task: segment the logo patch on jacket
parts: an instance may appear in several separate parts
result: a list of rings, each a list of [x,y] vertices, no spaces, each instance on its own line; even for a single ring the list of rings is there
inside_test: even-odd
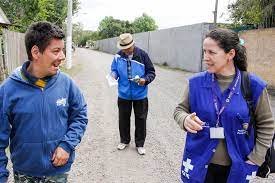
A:
[[[194,167],[191,163],[191,159],[187,158],[187,160],[182,162],[182,167],[183,165],[184,169],[182,169],[182,172],[183,176],[188,177],[186,178],[190,179],[189,172],[188,174],[189,170],[193,170],[193,166]]]
[[[59,99],[56,101],[56,105],[59,106],[63,105],[61,106],[65,107],[66,105],[66,98],[62,98],[60,99]]]

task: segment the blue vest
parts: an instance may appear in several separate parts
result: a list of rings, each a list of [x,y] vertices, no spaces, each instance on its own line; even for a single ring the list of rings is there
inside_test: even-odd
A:
[[[185,183],[203,183],[206,176],[208,165],[215,151],[219,141],[218,139],[210,139],[210,126],[215,128],[217,117],[213,101],[213,91],[217,95],[219,110],[232,88],[232,83],[222,94],[216,80],[212,90],[212,78],[210,73],[206,72],[202,72],[189,79],[189,96],[190,112],[196,112],[196,115],[209,126],[204,128],[196,134],[188,133],[181,168],[181,180]],[[254,130],[250,125],[246,131],[243,127],[243,123],[248,123],[250,119],[249,110],[240,88],[241,80],[239,81],[230,102],[223,112],[220,117],[220,124],[223,128],[229,155],[231,159],[231,167],[227,183],[248,182],[251,176],[255,176],[258,166],[245,163],[254,146]],[[253,103],[255,107],[259,98],[267,84],[258,77],[250,73],[250,75]]]

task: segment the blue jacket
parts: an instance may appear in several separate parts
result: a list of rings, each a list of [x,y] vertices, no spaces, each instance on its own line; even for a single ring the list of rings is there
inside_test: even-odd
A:
[[[210,127],[215,127],[217,118],[213,101],[211,73],[206,72],[202,72],[191,78],[189,82],[189,96],[190,112],[196,112],[196,115],[209,126],[204,128],[196,134],[187,133],[187,136],[181,171],[181,178],[184,183],[203,183],[207,172],[208,165],[216,149],[218,143],[218,139],[210,139],[209,128]],[[252,127],[248,127],[248,132],[249,136],[247,136],[243,128],[243,123],[249,122],[250,119],[249,110],[241,92],[240,85],[240,79],[233,94],[231,101],[222,114],[220,119],[221,125],[224,129],[224,133],[227,145],[229,155],[231,159],[231,167],[229,176],[227,182],[232,183],[240,182],[241,183],[248,182],[249,176],[256,173],[258,166],[245,163],[249,154],[250,154],[254,147],[254,131]],[[253,103],[256,106],[258,99],[266,85],[264,81],[252,74],[250,74]],[[217,82],[216,80],[213,89],[218,99],[218,104],[220,109],[221,103],[225,100],[233,86],[231,84],[228,89],[221,93]]]
[[[155,70],[153,65],[147,53],[141,49],[135,46],[134,51],[133,57],[130,61],[127,55],[126,55],[121,51],[120,51],[116,54],[114,58],[111,66],[111,70],[112,74],[116,76],[118,79],[118,93],[119,97],[128,100],[139,100],[143,99],[147,97],[148,90],[148,86],[147,85],[153,81],[155,77]],[[132,81],[128,80],[133,78],[138,75],[140,78],[144,78],[146,82],[144,86],[140,86],[136,83]]]
[[[69,171],[75,157],[74,149],[80,141],[86,128],[87,122],[87,108],[84,98],[79,89],[70,78],[63,73],[59,72],[49,80],[46,86],[43,90],[36,86],[29,83],[22,78],[21,68],[17,68],[14,72],[0,87],[0,182],[7,180],[9,174],[6,167],[8,161],[5,150],[8,147],[10,139],[10,147],[11,159],[14,171],[16,171],[27,175],[40,177],[45,176],[50,176],[60,174]],[[61,167],[54,167],[51,160],[54,150],[59,146],[71,154],[67,164]]]

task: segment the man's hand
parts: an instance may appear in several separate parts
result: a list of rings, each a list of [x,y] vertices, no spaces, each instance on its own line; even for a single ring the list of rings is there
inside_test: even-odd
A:
[[[70,154],[67,152],[62,148],[61,147],[57,147],[53,155],[52,160],[54,166],[62,166],[66,164],[69,158]]]
[[[117,74],[115,72],[111,72],[110,74],[113,79],[117,80]]]
[[[144,86],[146,81],[145,80],[144,78],[140,78],[138,82],[138,85],[143,86]]]

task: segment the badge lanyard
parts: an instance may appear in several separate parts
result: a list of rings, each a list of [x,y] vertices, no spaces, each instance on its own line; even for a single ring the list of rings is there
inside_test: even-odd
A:
[[[219,127],[220,120],[220,116],[225,109],[229,104],[231,101],[231,99],[235,90],[236,90],[237,85],[240,79],[240,72],[241,71],[237,70],[237,76],[234,82],[234,84],[228,96],[220,109],[219,111],[218,106],[218,98],[216,94],[215,93],[214,89],[215,77],[213,73],[212,76],[212,86],[213,100],[216,113],[217,117],[216,123],[216,127]]]

